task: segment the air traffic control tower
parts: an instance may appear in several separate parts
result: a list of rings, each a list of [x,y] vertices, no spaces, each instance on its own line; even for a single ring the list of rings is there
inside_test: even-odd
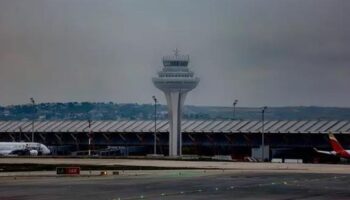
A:
[[[199,78],[195,77],[193,72],[189,70],[188,65],[190,59],[188,55],[180,55],[176,49],[175,51],[175,55],[163,57],[163,66],[162,70],[158,72],[158,77],[153,78],[153,82],[156,87],[164,92],[165,94],[168,106],[168,111],[170,128],[169,133],[169,156],[182,156],[182,139],[181,128],[182,110],[184,103],[186,95],[188,92],[196,87],[199,81]]]

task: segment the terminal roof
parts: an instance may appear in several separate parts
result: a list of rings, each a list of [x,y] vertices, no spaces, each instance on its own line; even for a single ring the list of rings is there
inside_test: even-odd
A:
[[[337,134],[350,134],[350,121],[333,121],[321,120],[301,121],[291,120],[293,121],[283,120],[277,121],[264,121],[264,132],[272,134],[326,134],[330,132]],[[262,122],[254,120],[186,120],[182,120],[182,132],[187,133],[242,133],[261,133],[262,129]],[[146,120],[109,120],[103,121],[100,120],[91,122],[91,131],[97,133],[114,133],[150,133],[154,131],[154,121]],[[72,133],[85,132],[89,132],[89,125],[88,121],[69,120],[61,121],[35,121],[34,126],[35,132],[48,133],[59,133],[68,132]],[[32,121],[0,121],[0,133],[14,133],[19,132],[28,133],[32,132]],[[168,120],[157,120],[157,131],[163,133],[168,132],[169,128]]]

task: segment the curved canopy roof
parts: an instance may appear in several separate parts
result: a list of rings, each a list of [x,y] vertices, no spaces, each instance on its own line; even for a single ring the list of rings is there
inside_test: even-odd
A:
[[[293,121],[282,120],[280,121],[265,121],[264,126],[265,133],[289,133],[293,134],[300,133],[307,134],[318,133],[325,134],[331,132],[337,134],[350,134],[350,121],[328,121],[324,120],[298,121],[293,120]],[[254,120],[238,120],[234,121],[230,120],[182,120],[182,132],[187,133],[260,133],[262,129],[262,122]],[[106,121],[91,121],[91,131],[96,133],[100,132],[101,133],[150,133],[154,131],[154,121],[146,120],[110,120]],[[34,121],[34,131],[45,133],[70,132],[74,133],[81,132],[89,132],[89,125],[88,121],[67,120],[63,121]],[[32,121],[0,121],[0,133],[32,132]],[[168,132],[169,124],[167,120],[157,120],[157,131],[165,133]]]

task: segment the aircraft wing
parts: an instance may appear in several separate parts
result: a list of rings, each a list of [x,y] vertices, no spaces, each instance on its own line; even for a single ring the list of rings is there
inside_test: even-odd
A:
[[[315,151],[322,154],[333,155],[335,155],[331,153],[333,152],[329,151],[325,151],[319,150],[315,148],[314,149]]]
[[[0,156],[1,155],[5,156],[11,154],[12,152],[12,150],[1,150],[0,152]]]
[[[18,149],[14,150],[4,150],[0,151],[0,155],[5,156],[20,155],[27,155],[29,154],[29,150],[25,149]]]

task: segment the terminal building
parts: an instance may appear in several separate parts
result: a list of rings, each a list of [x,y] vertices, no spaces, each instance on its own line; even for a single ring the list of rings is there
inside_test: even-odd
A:
[[[0,141],[31,141],[31,136],[33,132],[35,142],[40,142],[52,147],[56,147],[69,146],[73,151],[84,150],[88,149],[88,145],[89,135],[92,135],[92,144],[95,149],[104,149],[108,147],[138,148],[143,150],[134,153],[137,155],[144,155],[153,153],[154,135],[154,130],[155,122],[151,120],[118,120],[114,121],[35,121],[33,126],[32,121],[0,121]],[[233,159],[241,160],[245,157],[252,157],[252,152],[261,145],[262,131],[262,121],[236,120],[183,120],[181,124],[182,128],[182,150],[184,155],[188,154],[193,155],[231,155]],[[281,157],[302,159],[307,162],[313,162],[317,159],[322,159],[324,155],[320,155],[313,151],[313,148],[331,150],[327,136],[330,131],[334,134],[346,149],[350,149],[350,121],[327,121],[323,120],[317,121],[283,121],[264,121],[264,131],[265,143],[269,148],[271,158]],[[157,140],[157,152],[166,155],[169,153],[169,120],[160,120],[156,122]]]

